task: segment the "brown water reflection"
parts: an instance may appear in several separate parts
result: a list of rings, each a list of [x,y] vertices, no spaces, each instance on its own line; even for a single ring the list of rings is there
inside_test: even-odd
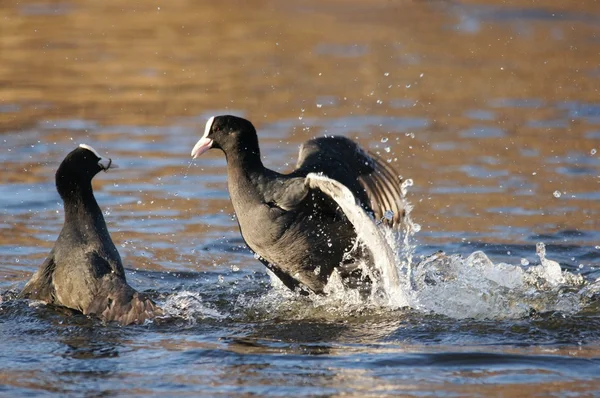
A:
[[[383,136],[414,132],[415,139],[402,136],[388,143],[401,173],[416,180],[415,215],[427,230],[484,233],[493,225],[547,232],[566,229],[598,230],[598,198],[588,193],[598,191],[598,157],[587,175],[558,176],[551,161],[579,153],[586,157],[599,141],[585,137],[597,130],[600,55],[597,50],[600,9],[595,1],[578,2],[567,7],[560,1],[513,3],[488,1],[457,3],[441,1],[304,2],[300,5],[279,1],[228,1],[206,4],[191,1],[143,2],[133,5],[112,1],[92,3],[23,2],[7,1],[0,9],[3,24],[1,41],[0,96],[5,111],[0,113],[0,129],[7,132],[39,128],[58,119],[88,120],[101,125],[169,126],[182,117],[205,114],[211,110],[241,110],[260,127],[278,121],[287,121],[282,133],[286,145],[293,146],[325,129],[317,126],[305,132],[302,121],[375,115],[388,118],[420,118],[428,124],[422,128],[364,126],[346,126],[342,130],[372,145]],[[35,159],[27,175],[9,165],[3,182],[38,181]],[[572,199],[555,211],[557,201],[551,194],[557,190],[581,197]],[[60,128],[40,138],[64,143],[65,131]],[[485,210],[513,206],[524,210],[518,216]],[[569,103],[575,108],[592,104],[591,118],[568,110]],[[461,168],[467,159],[476,169],[473,175]],[[227,201],[218,201],[208,212],[227,206]],[[173,170],[159,170],[154,172],[169,176]],[[76,140],[82,131],[69,132]],[[473,221],[483,215],[487,222]],[[193,126],[201,130],[202,119]],[[91,139],[104,140],[100,133]]]

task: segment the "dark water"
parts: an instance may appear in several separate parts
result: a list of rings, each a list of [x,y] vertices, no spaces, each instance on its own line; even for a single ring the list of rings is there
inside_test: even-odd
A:
[[[223,1],[210,5],[180,0],[169,3],[76,2],[12,1],[0,3],[0,163],[0,395],[384,396],[388,395],[449,396],[600,395],[600,130],[600,5],[593,1],[502,2],[498,1],[346,2]],[[336,291],[328,299],[306,300],[273,286],[262,265],[244,247],[229,203],[222,155],[210,152],[192,163],[188,155],[209,116],[225,112],[245,115],[256,124],[266,165],[282,172],[293,167],[299,143],[318,134],[343,134],[380,153],[415,184],[408,189],[412,220],[421,227],[412,240],[412,282],[399,288],[406,297],[407,307],[359,301],[352,293]],[[62,224],[62,205],[53,185],[54,171],[64,156],[82,141],[111,156],[122,168],[94,179],[96,196],[126,265],[130,284],[151,294],[172,316],[143,326],[118,327],[66,311],[13,298],[49,252]],[[536,243],[545,242],[547,259],[558,262],[564,273],[540,264]],[[450,256],[446,263],[415,264],[440,249]],[[406,246],[398,268],[407,273]]]

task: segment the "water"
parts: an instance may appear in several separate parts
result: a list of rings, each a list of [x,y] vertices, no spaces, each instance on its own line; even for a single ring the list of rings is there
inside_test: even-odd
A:
[[[446,395],[453,396],[598,394],[600,390],[600,309],[598,301],[600,270],[600,148],[598,86],[600,7],[593,1],[508,5],[501,1],[449,2],[322,2],[250,4],[228,0],[209,5],[177,1],[159,4],[10,2],[0,4],[3,29],[0,71],[0,206],[0,395],[96,395],[323,396]],[[229,202],[223,156],[210,151],[190,165],[189,153],[209,116],[227,112],[249,117],[258,128],[265,165],[280,171],[291,169],[302,141],[321,134],[344,134],[381,155],[413,186],[406,186],[413,225],[398,237],[380,229],[364,230],[363,243],[382,256],[377,262],[382,277],[373,295],[364,299],[332,279],[328,298],[303,298],[286,291],[243,246]],[[150,324],[131,327],[109,326],[70,312],[13,299],[52,247],[62,224],[62,206],[53,186],[53,175],[64,155],[82,141],[113,158],[122,168],[95,177],[94,189],[133,286],[152,295],[172,316]]]

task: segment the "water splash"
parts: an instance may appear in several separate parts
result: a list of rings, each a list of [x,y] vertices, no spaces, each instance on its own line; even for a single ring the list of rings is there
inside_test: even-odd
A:
[[[523,317],[535,312],[559,311],[563,313],[572,314],[578,312],[590,296],[582,291],[587,285],[581,276],[562,271],[556,262],[547,259],[540,265],[525,269],[520,266],[501,263],[494,264],[482,251],[476,251],[465,259],[459,255],[447,256],[441,252],[433,255],[416,265],[412,280],[411,306],[424,311],[429,311],[455,318],[489,318],[498,319]]]
[[[378,297],[383,299],[390,307],[403,307],[409,305],[402,287],[405,283],[398,272],[396,265],[396,257],[392,247],[388,242],[380,226],[376,225],[371,218],[357,203],[355,198],[348,188],[336,181],[322,175],[311,173],[307,176],[307,182],[311,188],[316,188],[333,198],[340,207],[357,232],[357,238],[371,253],[375,266],[375,270],[362,266],[364,272],[377,282],[372,290],[372,298]],[[329,291],[325,291],[330,294],[337,292],[330,286],[331,284],[335,290],[336,281],[329,281],[334,283],[328,283]]]
[[[459,255],[448,255],[440,252],[414,263],[415,248],[414,235],[420,230],[420,226],[412,221],[410,215],[412,207],[408,202],[403,203],[407,214],[399,233],[374,220],[359,206],[351,192],[343,185],[322,175],[310,174],[307,178],[311,187],[319,189],[333,198],[356,229],[359,243],[372,254],[373,264],[359,263],[361,270],[373,281],[370,294],[347,287],[335,271],[326,288],[327,296],[300,297],[287,289],[272,275],[273,289],[265,296],[242,302],[255,312],[259,307],[268,313],[273,309],[302,317],[330,315],[344,316],[369,309],[394,310],[403,307],[440,314],[454,318],[504,319],[519,318],[535,313],[557,311],[566,314],[574,314],[584,308],[600,291],[600,282],[592,283],[586,282],[583,277],[563,270],[557,262],[547,259],[543,242],[537,245],[537,253],[540,259],[540,265],[519,264],[493,263],[483,251],[477,251],[465,258]],[[413,180],[407,180],[401,185],[404,197]]]
[[[159,304],[164,311],[167,317],[172,317],[181,318],[188,321],[193,324],[199,319],[210,318],[216,319],[218,320],[227,318],[228,314],[224,314],[213,308],[208,307],[204,303],[199,293],[187,291],[182,291],[168,296],[164,302]]]

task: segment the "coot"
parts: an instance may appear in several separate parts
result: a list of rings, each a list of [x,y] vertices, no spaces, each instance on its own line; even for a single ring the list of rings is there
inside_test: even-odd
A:
[[[211,148],[221,149],[225,154],[227,161],[228,188],[243,238],[249,247],[260,259],[288,288],[306,293],[306,288],[321,294],[333,270],[337,267],[343,277],[356,276],[356,268],[352,265],[357,258],[369,258],[356,244],[356,231],[336,202],[319,187],[319,179],[309,178],[314,173],[319,173],[342,184],[349,189],[359,204],[377,220],[387,222],[394,228],[398,228],[403,220],[404,212],[400,178],[391,167],[375,155],[362,150],[353,140],[339,136],[329,136],[312,139],[302,144],[295,170],[285,175],[263,167],[256,130],[250,121],[230,115],[209,118],[202,137],[193,148],[191,155],[196,158]]]
[[[57,190],[64,203],[65,218],[63,227],[48,257],[26,285],[19,296],[43,301],[49,304],[71,308],[87,315],[95,315],[106,321],[116,321],[122,324],[141,323],[162,313],[152,300],[128,286],[120,256],[110,236],[102,213],[94,197],[91,180],[100,171],[107,171],[116,167],[112,160],[103,158],[90,146],[82,144],[77,148],[69,153],[60,165],[55,176]]]

